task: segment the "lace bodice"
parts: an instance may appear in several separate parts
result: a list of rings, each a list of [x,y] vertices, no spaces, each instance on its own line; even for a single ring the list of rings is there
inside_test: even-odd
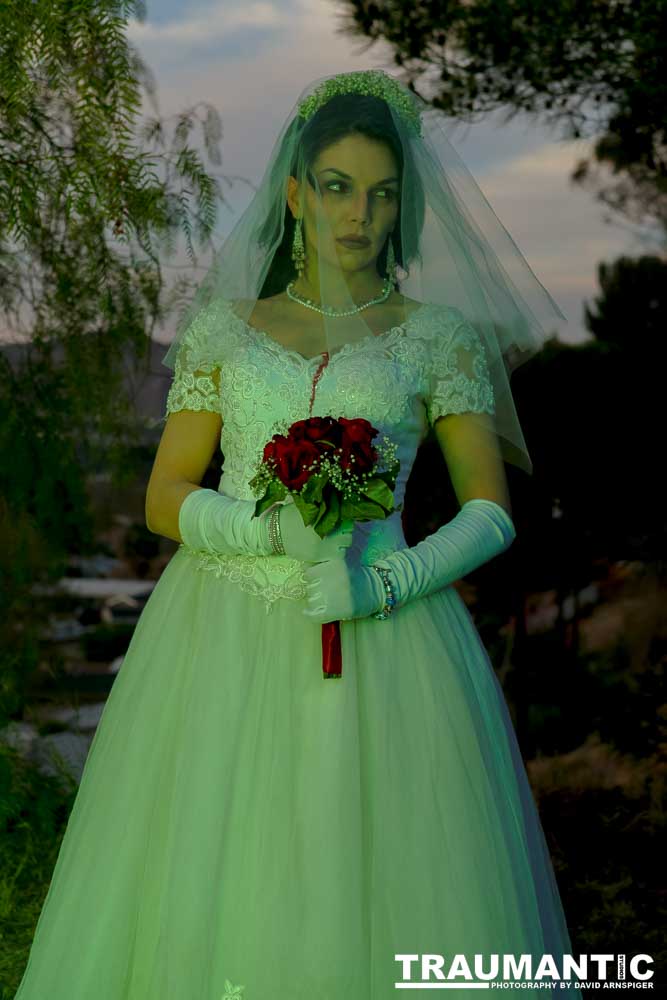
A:
[[[457,308],[423,304],[403,324],[376,336],[371,334],[334,352],[324,367],[322,357],[307,358],[246,323],[233,311],[229,302],[221,299],[201,311],[187,330],[179,349],[164,416],[182,409],[219,412],[223,421],[220,444],[224,459],[219,492],[255,503],[256,498],[249,486],[276,423],[320,415],[364,417],[396,443],[400,469],[394,493],[396,505],[401,504],[417,450],[431,425],[442,415],[470,411],[494,413],[494,399],[480,336]],[[225,555],[197,552],[198,566],[237,582],[244,589],[264,599],[267,612],[277,598],[304,597],[303,563],[285,556]],[[405,545],[400,510],[388,518],[355,525],[353,544],[346,557],[366,565]]]

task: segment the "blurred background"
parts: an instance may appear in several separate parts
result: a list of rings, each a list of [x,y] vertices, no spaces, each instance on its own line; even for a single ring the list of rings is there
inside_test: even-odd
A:
[[[657,983],[666,984],[664,859],[667,757],[665,513],[661,482],[667,286],[666,0],[587,0],[536,5],[529,0],[423,0],[419,3],[313,0],[136,3],[52,0],[5,0],[0,13],[0,621],[0,1000],[14,997],[92,737],[138,618],[176,543],[148,532],[144,517],[145,492],[159,438],[171,371],[161,364],[178,316],[259,181],[278,130],[304,87],[318,77],[354,69],[383,68],[408,84],[446,116],[447,134],[529,263],[567,316],[540,354],[515,372],[511,384],[535,469],[532,478],[508,466],[517,537],[510,550],[456,584],[475,619],[507,698],[553,858],[575,952],[651,954]],[[403,528],[412,545],[456,514],[458,508],[437,443],[430,435],[420,449],[406,497]],[[223,457],[217,454],[201,485],[217,488]]]

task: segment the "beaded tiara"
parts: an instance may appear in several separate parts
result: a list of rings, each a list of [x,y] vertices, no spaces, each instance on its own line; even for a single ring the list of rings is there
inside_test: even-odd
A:
[[[314,113],[334,96],[350,93],[370,95],[383,99],[395,109],[410,129],[417,135],[422,134],[420,113],[409,91],[403,88],[393,77],[381,70],[364,70],[339,74],[324,81],[305,99],[298,105],[298,115],[305,120],[309,119]]]

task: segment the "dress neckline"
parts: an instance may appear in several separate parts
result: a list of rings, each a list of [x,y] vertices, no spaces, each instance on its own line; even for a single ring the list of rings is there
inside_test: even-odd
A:
[[[278,341],[265,331],[250,324],[236,313],[229,301],[228,307],[233,316],[242,326],[270,349],[274,349],[277,354],[292,357],[306,368],[317,364],[321,364],[324,357],[323,352],[311,357],[307,357],[295,349],[290,348]],[[426,309],[427,303],[421,303],[407,318],[403,323],[395,325],[379,334],[370,333],[356,341],[346,343],[329,357],[329,365],[337,357],[372,341],[388,341],[396,334],[405,332],[412,321],[417,315]]]

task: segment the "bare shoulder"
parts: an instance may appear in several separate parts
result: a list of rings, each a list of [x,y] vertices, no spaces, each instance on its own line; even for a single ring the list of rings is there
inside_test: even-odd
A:
[[[419,310],[424,307],[425,303],[397,293],[395,299],[393,299],[392,304],[403,313],[407,312],[407,315],[410,316]]]
[[[275,322],[277,317],[281,317],[285,311],[285,307],[290,305],[289,300],[283,292],[278,294],[262,298],[248,299],[235,299],[233,304],[236,312],[252,325],[261,327],[270,322]]]

